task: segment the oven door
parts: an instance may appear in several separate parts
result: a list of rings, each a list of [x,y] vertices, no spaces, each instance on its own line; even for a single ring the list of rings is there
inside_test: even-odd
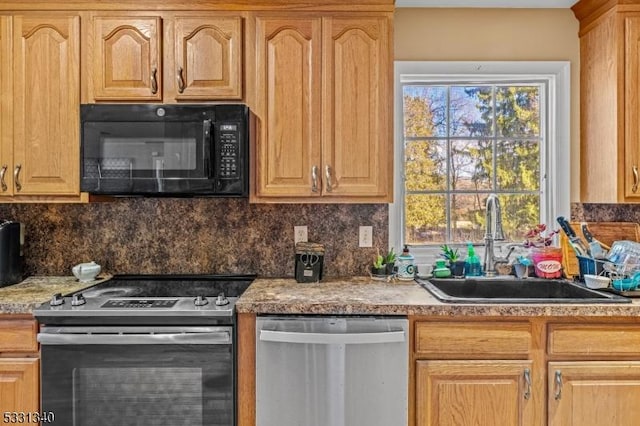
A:
[[[234,357],[232,327],[60,327],[44,326],[38,336],[41,347],[41,409],[45,412],[52,412],[55,417],[53,424],[69,426],[109,426],[113,425],[142,426],[192,426],[201,425],[234,426]]]

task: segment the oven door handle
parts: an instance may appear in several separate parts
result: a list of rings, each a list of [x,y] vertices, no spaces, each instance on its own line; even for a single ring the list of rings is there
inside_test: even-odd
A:
[[[185,345],[223,345],[232,343],[232,335],[227,331],[220,331],[216,332],[196,333],[170,333],[120,334],[63,334],[41,333],[37,334],[37,341],[43,345],[119,345],[126,344]]]

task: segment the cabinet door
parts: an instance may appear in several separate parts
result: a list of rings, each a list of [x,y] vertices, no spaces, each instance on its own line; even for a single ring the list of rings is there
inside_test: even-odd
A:
[[[12,80],[11,76],[12,72],[11,41],[11,18],[4,16],[0,16],[0,196],[13,195],[13,187],[8,180],[12,169],[13,147],[13,136],[11,132],[12,125],[11,120],[12,116],[11,113],[13,108],[12,101],[13,97],[12,88]]]
[[[131,17],[93,16],[93,37],[94,49],[93,56],[94,92],[94,100],[137,100],[162,101],[161,41],[159,37],[161,25],[160,17]]]
[[[640,90],[640,16],[625,17],[625,124],[624,193],[625,197],[632,199],[640,199],[640,98],[638,94]]]
[[[15,195],[79,195],[79,73],[80,21],[78,16],[23,15],[14,17],[13,33],[14,91],[13,113],[14,119],[14,155],[13,186]]]
[[[367,19],[359,18],[326,18],[323,23],[324,45],[323,73],[324,79],[323,88],[323,157],[325,182],[323,188],[326,195],[386,197],[391,202],[391,192],[393,152],[393,140],[391,132],[392,104],[390,51],[389,20],[385,17]]]
[[[257,87],[259,92],[256,101],[259,120],[260,135],[257,142],[256,179],[258,196],[305,197],[319,196],[321,183],[320,145],[321,83],[320,79],[321,65],[320,47],[321,43],[321,21],[317,19],[258,18],[256,22]]]
[[[535,416],[535,403],[530,389],[538,387],[530,385],[532,361],[416,361],[416,426],[502,426],[533,425]]]
[[[639,424],[640,414],[640,362],[550,362],[548,371],[549,397],[549,418],[548,425],[553,426],[634,426]]]
[[[39,408],[39,363],[38,359],[28,358],[0,358],[0,413],[31,413],[38,412]]]
[[[176,17],[174,23],[175,27],[174,46],[175,62],[174,66],[167,65],[166,71],[169,75],[173,74],[175,83],[175,99],[184,100],[242,99],[242,66],[241,55],[242,33],[242,19],[238,17],[219,17],[213,16],[195,18],[187,17]]]

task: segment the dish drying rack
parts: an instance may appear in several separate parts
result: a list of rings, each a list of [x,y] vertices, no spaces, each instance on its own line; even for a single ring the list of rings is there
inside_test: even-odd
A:
[[[586,274],[604,276],[614,279],[620,279],[629,278],[637,272],[640,272],[640,263],[631,262],[619,263],[615,263],[607,259],[599,259],[577,255],[580,271],[580,280],[584,282],[584,275]]]

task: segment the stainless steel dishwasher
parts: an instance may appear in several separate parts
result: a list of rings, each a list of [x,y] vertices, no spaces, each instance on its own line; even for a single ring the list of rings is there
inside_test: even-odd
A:
[[[291,316],[269,317],[265,316],[257,318],[256,375],[256,406],[257,426],[386,426],[407,424],[408,383],[408,320],[403,317],[307,317]]]

